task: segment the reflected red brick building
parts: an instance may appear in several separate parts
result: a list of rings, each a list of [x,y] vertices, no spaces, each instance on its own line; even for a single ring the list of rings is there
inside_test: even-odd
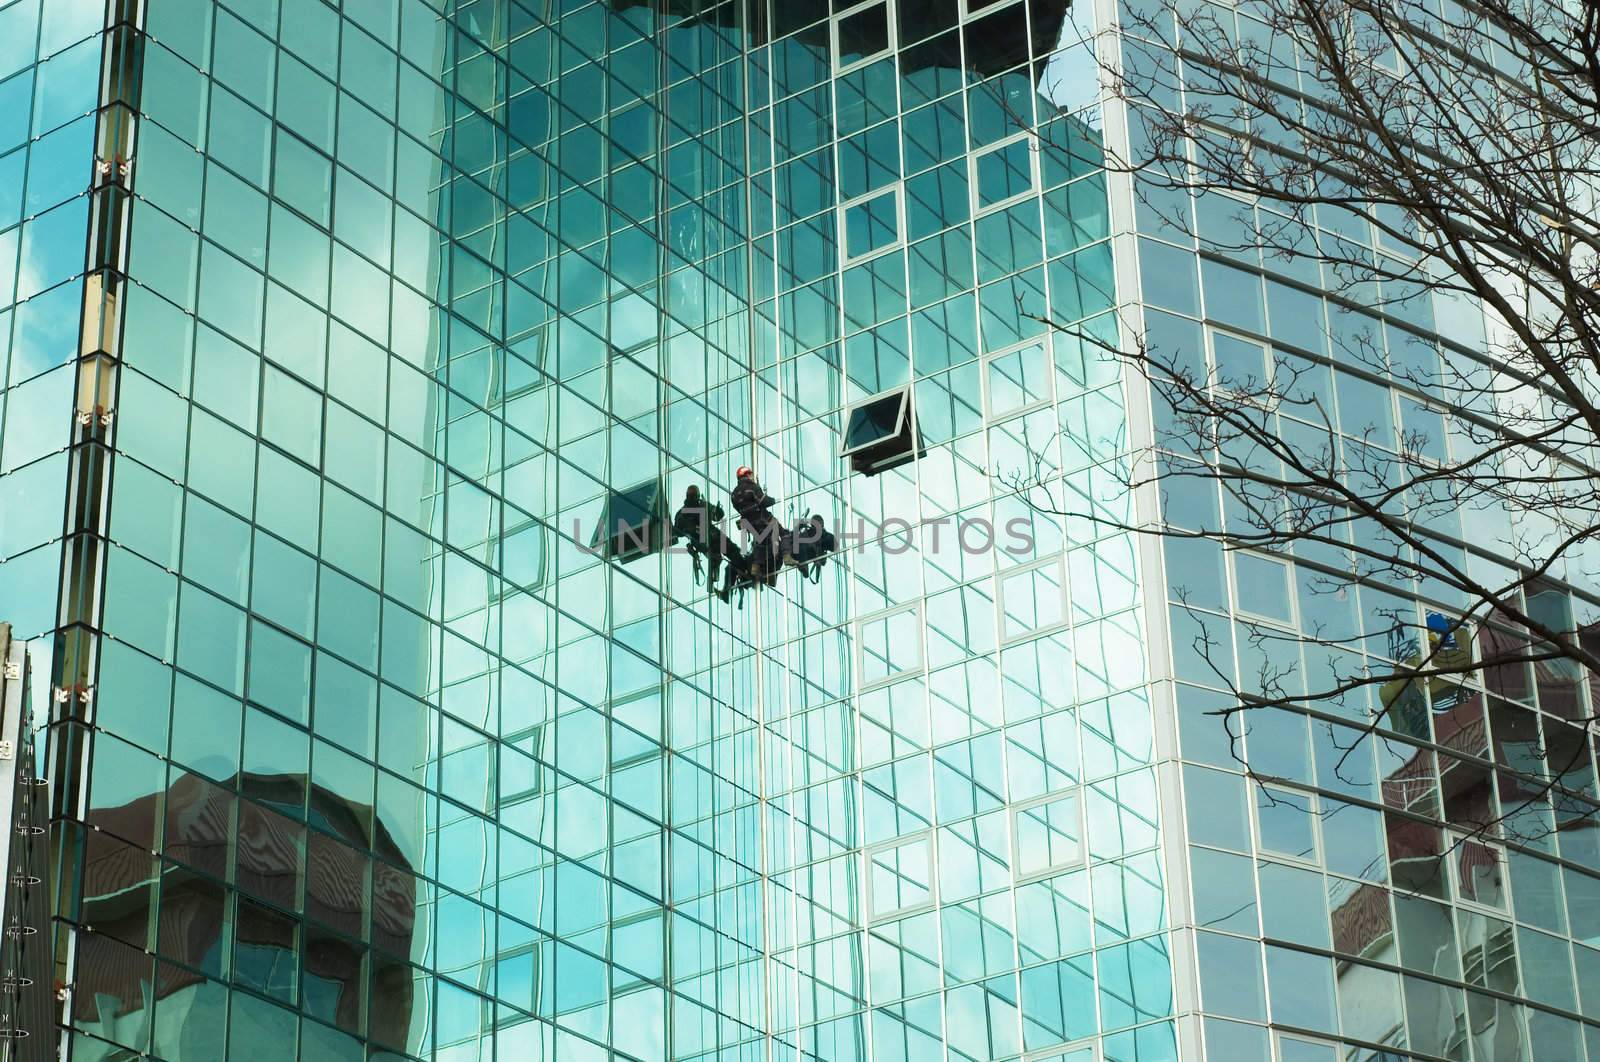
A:
[[[413,981],[404,959],[410,955],[416,919],[417,882],[389,832],[368,806],[355,804],[297,776],[240,776],[239,783],[266,802],[247,800],[192,773],[184,773],[166,790],[95,814],[83,849],[81,921],[94,932],[83,936],[72,1000],[73,1021],[88,1027],[125,1024],[149,1006],[213,978],[229,979],[304,1010],[346,1031],[390,1044],[403,1044],[411,1021]],[[267,804],[305,809],[315,829]],[[151,942],[162,960],[152,976],[150,958],[143,951]]]

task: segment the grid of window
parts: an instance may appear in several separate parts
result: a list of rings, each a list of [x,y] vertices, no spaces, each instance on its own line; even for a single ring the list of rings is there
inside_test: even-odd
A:
[[[70,437],[73,409],[75,326],[84,297],[84,253],[89,221],[87,189],[92,158],[100,61],[99,33],[104,14],[92,5],[43,5],[37,0],[18,0],[0,8],[0,289],[0,563],[0,601],[20,635],[41,633],[54,625],[68,461],[64,453]]]
[[[1101,504],[1126,449],[1119,370],[1083,338],[1049,333],[1040,316],[1111,335],[1112,278],[1097,118],[1061,2],[710,3],[690,17],[626,3],[194,0],[147,5],[129,219],[96,672],[53,739],[79,741],[89,760],[81,823],[59,823],[72,883],[58,918],[73,931],[72,1057],[239,1057],[745,1057],[776,1043],[818,1057],[1170,1059],[1172,983],[1132,544],[1077,516],[1036,512],[1005,480],[1035,459],[1064,514]],[[31,142],[0,159],[29,173],[23,206],[0,205],[9,335],[0,476],[2,496],[63,497],[76,337],[44,333],[41,321],[79,318],[88,200],[67,198],[92,155],[93,76],[102,55],[101,6],[17,0],[0,8],[0,93],[33,93]],[[707,598],[681,554],[603,559],[585,547],[613,499],[723,489],[735,464],[753,463],[786,512],[875,529],[814,586],[787,583],[730,608]],[[926,455],[874,478],[848,475],[838,442],[849,403],[909,385]],[[12,520],[0,526],[3,595],[37,602],[29,633],[56,624],[60,513]]]
[[[762,704],[778,742],[765,779],[783,810],[767,840],[785,874],[779,910],[793,920],[774,963],[802,986],[799,1005],[831,1016],[812,1033],[799,1014],[776,1022],[781,1040],[822,1057],[921,1057],[941,1049],[958,1058],[1093,1057],[1092,1038],[1106,1059],[1171,1057],[1171,983],[1151,746],[1132,544],[1081,519],[1039,512],[1010,493],[1006,477],[1038,456],[1063,513],[1092,495],[1125,450],[1119,370],[1079,339],[1049,334],[1041,315],[1107,335],[1112,294],[1104,179],[1097,166],[1098,114],[1069,107],[1051,49],[1079,38],[1054,4],[858,4],[825,21],[775,15],[772,43],[754,52],[752,165],[757,462],[766,486],[806,510],[861,520],[871,542],[852,552],[850,577],[824,596],[764,596],[758,643],[776,647],[790,680]],[[908,386],[924,455],[874,477],[850,476],[835,456],[849,405]],[[860,690],[844,711],[818,660],[853,661]],[[891,19],[889,38],[850,27],[881,9]],[[824,755],[816,734],[840,733],[843,754]],[[838,883],[860,872],[866,894]],[[836,47],[831,83],[822,40]]]
[[[1164,541],[1172,652],[1183,759],[1198,980],[1207,1058],[1305,1060],[1407,1057],[1483,1059],[1600,1058],[1600,1002],[1587,987],[1600,963],[1600,929],[1588,911],[1600,890],[1600,852],[1592,822],[1600,800],[1590,728],[1596,693],[1571,664],[1487,666],[1453,677],[1359,688],[1338,699],[1314,698],[1307,710],[1253,709],[1222,724],[1214,713],[1237,703],[1224,689],[1291,697],[1336,687],[1347,677],[1440,653],[1467,662],[1527,637],[1496,615],[1476,627],[1456,624],[1466,605],[1427,579],[1399,580],[1391,570],[1333,592],[1327,574],[1359,570],[1349,549],[1297,547],[1294,556],[1223,550],[1209,541]],[[1451,408],[1427,381],[1487,379],[1482,315],[1459,302],[1389,290],[1366,305],[1322,293],[1337,286],[1315,263],[1250,254],[1251,233],[1287,221],[1260,205],[1214,195],[1187,200],[1152,184],[1138,196],[1136,246],[1148,343],[1210,386],[1251,392],[1272,379],[1284,395],[1280,431],[1372,494],[1386,483],[1384,469],[1460,456],[1492,410]],[[1516,562],[1494,550],[1513,536],[1504,511],[1402,498],[1445,556],[1499,586]],[[1222,527],[1231,504],[1213,479],[1186,476],[1181,427],[1158,401],[1156,437],[1169,447],[1162,513],[1169,525],[1192,530]],[[1573,564],[1527,584],[1521,606],[1568,631],[1598,590]],[[1373,257],[1389,253],[1368,218],[1322,208],[1314,218],[1319,239],[1342,239]],[[1271,36],[1243,7],[1203,5],[1243,35]],[[1125,54],[1162,68],[1157,43],[1125,41]],[[1189,217],[1199,239],[1190,243],[1162,218]],[[1136,108],[1130,118],[1136,148],[1142,121]],[[1297,77],[1292,55],[1282,75]]]

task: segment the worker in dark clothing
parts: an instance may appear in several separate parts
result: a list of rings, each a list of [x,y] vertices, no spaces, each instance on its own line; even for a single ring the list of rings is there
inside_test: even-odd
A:
[[[708,507],[698,487],[690,484],[686,490],[683,504],[674,516],[672,526],[674,536],[685,540],[694,563],[696,576],[701,574],[703,557],[707,570],[707,586],[714,590],[723,558],[723,544],[727,538],[716,525],[722,515],[720,507]]]
[[[741,525],[747,533],[758,534],[769,525],[773,518],[770,510],[775,500],[765,492],[748,466],[742,466],[736,471],[737,483],[731,494],[731,501],[741,520]]]
[[[688,539],[693,549],[693,544],[703,541],[709,521],[709,515],[699,487],[692,484],[686,488],[683,504],[675,515],[673,521],[673,530],[676,536]]]
[[[673,518],[674,537],[685,539],[694,562],[697,578],[701,573],[702,557],[706,564],[706,587],[726,601],[734,585],[747,571],[748,563],[737,543],[728,537],[721,526],[725,514],[722,508],[714,503],[708,506],[698,487],[691,484],[686,490],[683,504]],[[725,564],[721,589],[717,585],[718,568]]]
[[[770,511],[776,501],[765,492],[748,466],[742,466],[736,471],[737,483],[731,494],[731,501],[740,519],[740,526],[753,540],[748,560],[750,577],[768,585],[774,585],[776,575],[783,562],[782,541],[785,532]]]
[[[736,542],[724,536],[724,546],[726,561],[726,569],[723,584],[718,594],[724,602],[729,601],[732,591],[750,575],[751,556],[743,553]]]
[[[813,514],[798,528],[794,535],[793,560],[800,569],[802,574],[818,581],[826,557],[837,550],[836,537],[827,530],[820,514]]]
[[[674,537],[686,540],[688,550],[693,560],[697,578],[702,572],[702,559],[710,553],[709,531],[710,527],[710,515],[698,486],[692,484],[686,488],[683,504],[673,517],[672,528]],[[718,567],[714,562],[711,567],[711,580],[714,585]]]
[[[716,574],[714,562],[707,579],[707,587],[717,593],[724,601],[728,600],[733,585],[747,569],[749,563],[737,543],[727,536],[720,526],[725,514],[720,506],[714,504],[710,510],[712,518],[707,536],[709,545],[708,558],[714,556],[726,565],[723,582],[719,591],[716,587]]]

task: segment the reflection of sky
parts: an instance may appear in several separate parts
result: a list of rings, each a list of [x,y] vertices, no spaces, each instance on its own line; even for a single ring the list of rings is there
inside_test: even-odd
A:
[[[0,151],[7,150],[25,141],[29,135],[30,103],[32,98],[33,80],[32,71],[27,71],[0,83]]]
[[[84,271],[84,249],[87,233],[87,199],[79,198],[31,220],[22,226],[21,261],[18,268],[16,296],[18,300],[27,299],[57,283]]]
[[[1076,111],[1097,101],[1099,70],[1093,50],[1092,19],[1088,4],[1078,3],[1068,8],[1055,46],[1057,50],[1047,60],[1039,81],[1038,92],[1041,97],[1063,111]]]
[[[3,442],[0,446],[0,472],[5,472],[59,449],[68,443],[70,420],[63,412],[72,408],[74,376],[70,370],[63,369],[47,376],[35,378],[26,389],[13,389],[6,398]],[[68,292],[76,292],[78,285],[66,285]],[[67,320],[75,326],[75,317]]]
[[[55,128],[96,108],[99,87],[100,41],[97,37],[85,41],[39,64],[36,70],[37,81],[34,99],[33,131],[36,135]]]

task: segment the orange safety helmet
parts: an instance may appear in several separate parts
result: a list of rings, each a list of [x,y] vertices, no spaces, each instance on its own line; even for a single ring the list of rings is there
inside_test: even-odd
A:
[[[748,466],[740,466],[736,471],[736,478],[741,480],[753,477],[753,470]]]

